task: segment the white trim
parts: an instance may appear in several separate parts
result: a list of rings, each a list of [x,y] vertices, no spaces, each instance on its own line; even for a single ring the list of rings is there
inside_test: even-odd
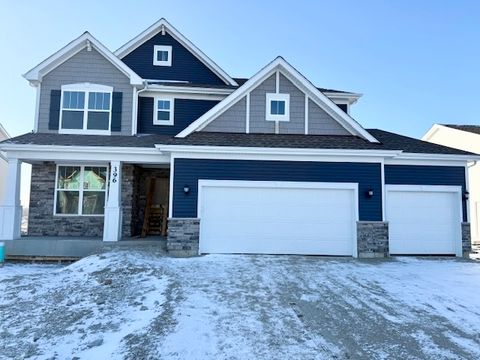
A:
[[[132,97],[132,116],[131,131],[131,135],[134,136],[137,132],[137,127],[138,125],[136,120],[138,115],[138,109],[137,92],[137,88],[133,86]]]
[[[440,129],[445,128],[449,128],[439,124],[434,124],[423,136],[421,139],[421,140],[426,141],[430,141],[430,140]]]
[[[97,192],[101,191],[105,192],[105,204],[106,206],[108,190],[107,192],[107,186],[109,179],[109,168],[108,164],[87,164],[57,163],[56,166],[55,181],[54,196],[53,217],[104,217],[104,213],[102,214],[83,214],[83,201],[85,189],[84,188],[84,167],[99,167],[106,168],[106,176],[105,189],[100,189],[88,190],[85,192],[93,191]],[[60,191],[78,191],[79,193],[78,209],[76,214],[57,214],[56,210],[57,200],[57,193]],[[58,183],[59,167],[80,167],[80,183],[78,189],[58,189]]]
[[[177,99],[200,100],[220,101],[224,99],[226,95],[205,94],[186,92],[169,91],[171,87],[165,87],[165,89],[151,89],[149,85],[148,91],[142,91],[139,95],[139,97],[159,97],[163,96],[176,98]]]
[[[290,100],[290,94],[270,93],[266,93],[266,110],[265,119],[268,121],[290,121],[290,106],[289,108]],[[282,100],[285,104],[285,114],[271,114],[271,102],[276,101],[281,102]]]
[[[170,125],[168,126],[174,125],[174,107],[175,99],[171,97],[165,96],[158,96],[154,97],[154,104],[153,121],[153,125]],[[157,116],[158,116],[158,111],[159,111],[167,112],[167,110],[158,109],[158,102],[160,101],[168,101],[170,105],[169,111],[169,120],[159,120]]]
[[[240,99],[248,92],[257,86],[267,78],[275,71],[279,71],[297,86],[299,86],[316,103],[351,133],[360,136],[368,141],[378,143],[378,140],[364,129],[352,118],[337,106],[301,74],[281,57],[278,57],[267,65],[244,84],[222,101],[191,124],[176,136],[183,138],[195,131],[199,131],[206,126],[220,114],[230,107]]]
[[[170,169],[169,188],[169,211],[168,216],[169,218],[173,217],[173,202],[174,196],[173,192],[174,188],[174,167],[175,157],[172,153],[172,155],[170,158]]]
[[[381,179],[382,199],[382,221],[386,222],[386,213],[385,209],[386,205],[386,192],[385,173],[385,165],[384,160],[383,158],[380,164],[381,168]]]
[[[469,175],[468,168],[468,164],[465,164],[465,191],[469,193],[470,191]],[[470,210],[470,202],[471,202],[470,198],[465,200],[466,206],[466,222],[470,222],[471,215]],[[463,200],[463,193],[462,195],[462,202]],[[463,217],[462,220],[463,222]]]
[[[153,58],[153,65],[156,66],[165,66],[169,67],[172,66],[172,46],[166,45],[154,45]],[[158,60],[158,52],[167,52],[167,60]]]
[[[5,139],[7,139],[11,138],[11,137],[4,127],[3,127],[1,123],[0,124],[0,133],[4,135]]]
[[[40,104],[41,88],[41,84],[42,83],[38,82],[36,84],[35,82],[36,96],[35,105],[34,124],[34,132],[36,133],[38,132],[39,120]]]
[[[276,78],[275,85],[275,93],[278,94],[279,94],[280,90],[280,72],[277,70],[275,73],[275,80]]]
[[[305,94],[305,106],[304,104],[305,112],[305,116],[304,114],[305,120],[305,127],[304,131],[305,135],[308,135],[309,125],[309,98],[307,94]]]
[[[236,187],[269,188],[298,189],[336,189],[353,190],[354,194],[354,220],[352,226],[352,257],[357,257],[357,223],[359,220],[359,208],[358,183],[332,182],[317,182],[273,181],[262,181],[240,180],[212,180],[198,179],[198,186],[197,209],[197,217],[201,219],[202,215],[201,213],[202,205],[201,200],[204,187],[218,187],[216,186],[238,188]],[[202,233],[200,230],[200,236],[199,243],[202,239]]]
[[[113,53],[120,59],[123,58],[139,46],[156,35],[161,32],[166,32],[172,36],[176,40],[185,47],[196,57],[203,63],[227,84],[235,86],[239,85],[224,71],[214,62],[191,42],[187,38],[171,25],[168,21],[163,18],[161,19],[138,35]]]
[[[98,84],[86,83],[77,83],[75,84],[69,84],[61,86],[60,112],[59,117],[59,127],[58,134],[79,134],[102,135],[111,135],[111,129],[113,93],[113,87]],[[108,129],[104,130],[88,129],[88,112],[104,112],[109,114]],[[63,111],[70,111],[83,112],[83,129],[63,129]],[[64,109],[63,105],[64,92],[84,92],[84,105],[83,109]],[[109,105],[111,107],[107,110],[91,109],[88,108],[89,102],[89,95],[94,92],[110,93]]]
[[[248,134],[250,131],[250,93],[249,91],[246,95],[246,133]]]
[[[458,218],[457,238],[455,242],[455,255],[459,257],[463,256],[463,252],[462,247],[461,225],[463,221],[463,210],[462,187],[460,186],[432,185],[386,185],[386,195],[387,197],[386,202],[388,202],[388,193],[396,191],[411,192],[446,192],[453,193],[457,194],[458,212],[457,214]],[[387,218],[389,213],[386,213]]]
[[[130,84],[135,85],[142,85],[143,81],[139,76],[124,63],[88,32],[86,32],[46,59],[22,76],[32,83],[41,82],[44,76],[61,64],[85,48],[89,46],[95,49],[130,79]]]

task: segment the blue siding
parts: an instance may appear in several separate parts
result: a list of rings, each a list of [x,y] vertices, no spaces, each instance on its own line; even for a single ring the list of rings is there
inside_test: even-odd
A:
[[[382,221],[382,203],[381,164],[371,163],[332,163],[310,162],[276,161],[223,160],[186,159],[176,159],[174,165],[173,210],[173,217],[197,217],[198,179],[233,180],[274,181],[331,182],[351,182],[359,184],[359,220]],[[373,189],[375,195],[371,198],[366,198],[365,193],[368,189]],[[185,195],[183,191],[184,185],[190,185],[190,193]]]
[[[186,81],[198,84],[225,85],[225,82],[221,79],[188,50],[167,33],[164,36],[159,33],[125,56],[122,60],[127,65],[140,76],[145,79],[167,80]],[[153,59],[154,45],[168,45],[172,46],[172,66],[153,66]]]
[[[139,105],[137,123],[137,132],[143,134],[153,134],[176,135],[218,103],[218,101],[206,100],[175,99],[174,104],[174,125],[153,125],[153,119],[154,99],[150,97],[139,97]]]
[[[385,183],[395,185],[437,185],[460,186],[462,187],[462,191],[464,192],[466,188],[465,171],[465,167],[453,166],[427,166],[405,165],[385,165]],[[463,205],[463,215],[464,221],[467,221],[467,212],[466,201],[462,199]]]

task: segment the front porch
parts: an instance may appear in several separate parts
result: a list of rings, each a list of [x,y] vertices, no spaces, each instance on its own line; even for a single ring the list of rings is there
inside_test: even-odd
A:
[[[9,241],[5,241],[5,251],[7,260],[23,260],[39,258],[74,260],[87,256],[117,249],[124,249],[128,248],[135,249],[147,249],[158,254],[162,255],[166,253],[166,237],[158,236],[152,236],[145,238],[131,237],[127,237],[115,242],[103,242],[101,237],[72,237],[50,236],[43,237],[35,236],[23,236],[19,239]]]

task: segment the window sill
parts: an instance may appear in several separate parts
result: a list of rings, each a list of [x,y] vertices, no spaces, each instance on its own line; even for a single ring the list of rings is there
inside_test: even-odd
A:
[[[76,217],[84,217],[88,218],[93,217],[104,217],[104,214],[53,214],[54,217],[65,217],[69,218]]]
[[[168,126],[173,126],[174,124],[174,122],[172,121],[155,121],[154,120],[153,125]]]

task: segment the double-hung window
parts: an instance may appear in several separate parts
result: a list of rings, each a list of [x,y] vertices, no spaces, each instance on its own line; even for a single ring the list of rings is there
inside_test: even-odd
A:
[[[158,97],[154,99],[154,112],[153,125],[174,125],[174,98],[162,98]]]
[[[58,165],[57,169],[55,195],[55,207],[54,211],[55,215],[103,215],[105,206],[108,170],[107,166],[72,166]]]
[[[266,120],[273,121],[289,121],[290,117],[289,104],[290,96],[289,94],[271,93],[266,93]]]
[[[106,86],[86,83],[84,84],[75,84],[62,86],[60,125],[59,133],[65,133],[110,134],[111,126],[112,92],[114,88]]]

